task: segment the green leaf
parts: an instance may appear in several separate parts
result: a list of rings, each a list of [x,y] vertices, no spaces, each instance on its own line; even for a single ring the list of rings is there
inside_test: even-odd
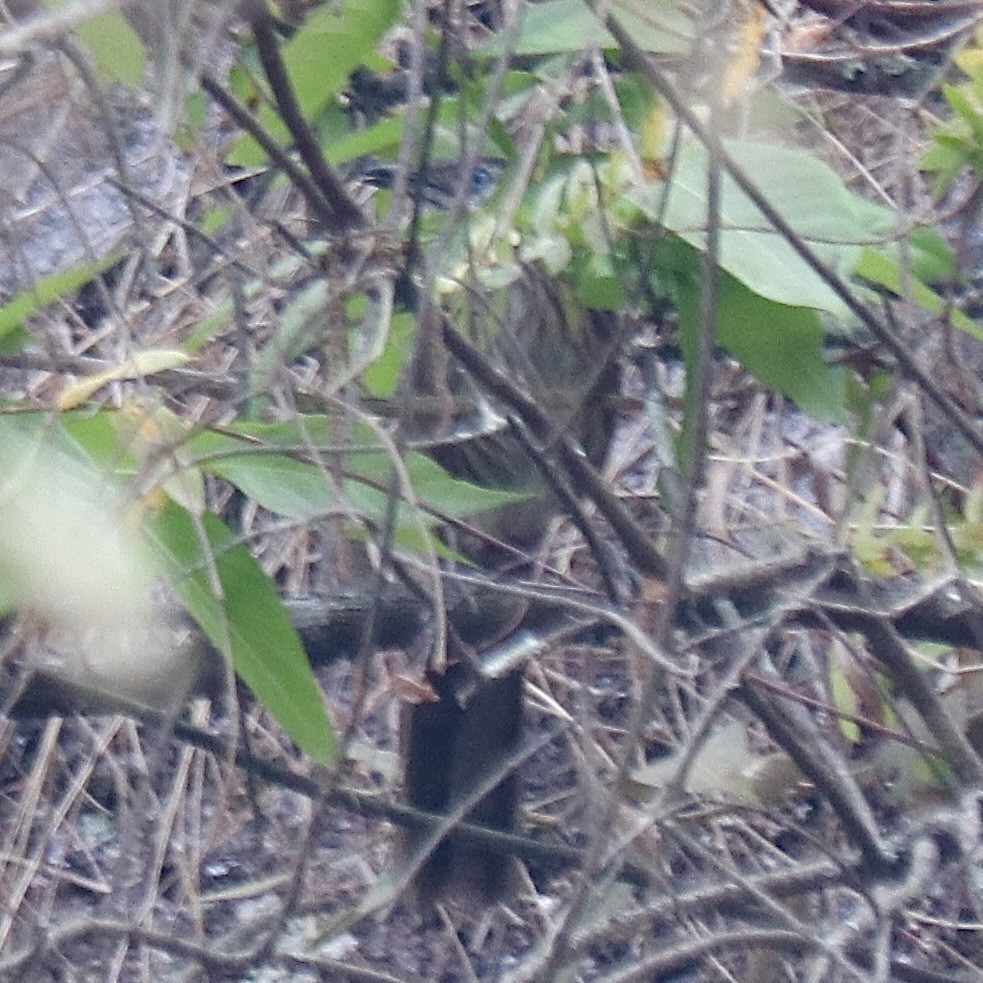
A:
[[[61,413],[58,417],[63,448],[78,459],[94,462],[105,471],[117,477],[131,477],[136,471],[137,463],[129,449],[124,446],[114,421],[118,414],[117,410],[101,410],[94,413],[90,411],[76,411]],[[50,421],[50,415],[37,414],[37,425],[41,426]],[[21,420],[30,420],[35,414],[23,414]]]
[[[967,89],[950,85],[943,85],[943,94],[947,102],[954,112],[958,114],[968,126],[974,142],[976,146],[983,144],[983,117],[979,108],[970,97]]]
[[[378,522],[386,515],[392,463],[388,455],[381,451],[347,454],[344,464],[346,478],[341,487],[346,501],[341,503],[328,475],[320,467],[275,451],[276,443],[302,448],[309,444],[327,450],[328,422],[324,417],[305,417],[302,421],[308,434],[305,440],[299,427],[288,424],[238,426],[240,432],[267,436],[271,450],[265,454],[255,442],[247,443],[227,435],[204,431],[190,440],[187,448],[195,454],[202,469],[223,477],[265,508],[283,517],[304,520],[335,512],[343,505]],[[424,504],[452,517],[463,518],[526,498],[514,493],[482,488],[453,478],[428,456],[410,452],[404,460],[416,497]],[[440,520],[425,513],[423,522],[430,527]],[[410,524],[401,508],[401,521]]]
[[[895,235],[897,221],[891,211],[861,198],[850,191],[832,169],[802,151],[761,144],[727,142],[727,149],[747,174],[767,179],[762,192],[820,259],[845,278],[851,274],[865,245],[879,245]],[[822,309],[849,321],[847,306],[772,227],[750,199],[726,175],[722,183],[720,264],[725,270],[758,294],[784,305]],[[660,181],[629,195],[653,221],[662,217],[666,227],[700,250],[705,248],[707,218],[706,195],[706,152],[691,140],[683,148],[668,191]],[[668,192],[669,201],[663,212],[663,197]]]
[[[327,475],[318,468],[275,452],[265,453],[255,450],[249,454],[219,458],[202,462],[202,468],[232,483],[248,497],[279,516],[300,521],[305,521],[328,514],[340,506],[337,493],[333,491]]]
[[[420,499],[444,513],[454,518],[467,518],[489,509],[496,508],[528,498],[528,494],[505,491],[478,486],[452,477],[433,459],[422,453],[409,452],[404,461],[414,490]]]
[[[95,61],[100,75],[105,79],[122,82],[132,87],[137,87],[142,83],[146,57],[146,49],[141,38],[120,11],[111,10],[87,18],[75,28],[75,34],[89,50]],[[70,4],[70,0],[43,0],[45,6],[53,10],[65,8]]]
[[[235,421],[226,428],[230,433],[240,435],[248,440],[253,446],[265,444],[287,447],[303,447],[310,441],[314,446],[324,450],[330,449],[327,443],[332,439],[333,421],[327,415],[305,414],[292,419],[273,422]],[[212,434],[209,439],[219,438],[219,434]]]
[[[5,354],[10,354],[18,351],[28,345],[34,340],[32,335],[22,326],[18,326],[0,336],[0,353]]]
[[[112,11],[87,20],[76,29],[76,34],[94,56],[100,75],[105,79],[120,81],[133,88],[137,88],[142,84],[147,57],[147,52],[142,40],[120,11]]]
[[[147,524],[147,538],[169,573],[182,601],[213,645],[221,651],[227,650],[236,672],[300,748],[320,763],[331,764],[335,751],[334,735],[314,674],[275,587],[243,545],[236,545],[231,531],[215,516],[207,512],[201,519],[208,545],[202,543],[192,517],[172,503]],[[213,556],[221,587],[220,596],[216,596],[210,585],[205,549]]]
[[[327,281],[323,279],[316,279],[305,287],[297,291],[281,313],[274,335],[257,356],[254,367],[252,389],[257,392],[264,392],[271,386],[278,371],[324,338],[328,329],[325,317],[328,293]]]
[[[185,101],[184,114],[175,134],[175,140],[179,148],[186,154],[192,154],[197,146],[197,141],[205,125],[207,110],[207,97],[201,89],[197,89],[188,95]]]
[[[350,73],[370,56],[387,30],[394,24],[400,12],[400,4],[395,0],[345,0],[344,4],[326,4],[312,14],[284,48],[283,57],[296,90],[297,98],[306,117],[312,120],[323,107],[347,82]]]
[[[861,253],[855,271],[856,275],[886,288],[898,296],[904,296],[905,292],[898,263],[882,252],[871,249],[864,249]],[[916,281],[911,284],[911,299],[926,311],[937,315],[948,311],[951,323],[968,334],[983,341],[983,329],[973,320],[966,316],[963,312],[953,308],[944,298],[920,282]]]
[[[578,297],[586,307],[597,310],[610,310],[615,311],[623,309],[625,302],[624,290],[621,283],[615,275],[610,255],[605,254],[596,254],[591,256],[588,262],[578,273],[576,284]]]
[[[206,210],[201,219],[200,224],[201,230],[209,234],[214,234],[225,227],[232,214],[231,206],[225,205],[220,206],[214,206]]]
[[[99,273],[119,262],[120,256],[117,252],[93,264],[87,263],[69,270],[52,274],[39,280],[32,288],[20,294],[11,301],[0,307],[0,339],[4,338],[10,333],[22,325],[29,317],[90,281]]]
[[[735,280],[723,276],[720,293],[720,343],[735,355],[759,380],[794,400],[801,409],[817,419],[832,422],[845,422],[843,369],[826,365],[823,353],[823,329],[816,311],[806,308],[788,306],[772,302],[748,290]]]
[[[616,2],[611,5],[619,23],[641,49],[652,54],[685,55],[691,52],[696,33],[693,17],[687,11],[687,5],[675,0],[647,0],[642,6],[631,0]]]
[[[944,132],[940,132],[934,135],[934,142],[923,155],[919,165],[920,169],[926,171],[951,170],[964,162],[965,158],[963,151],[964,141]]]
[[[405,364],[409,356],[414,336],[415,316],[408,312],[398,312],[392,316],[386,345],[381,356],[363,372],[362,379],[369,393],[378,398],[390,398],[394,396]]]
[[[617,47],[616,42],[583,0],[549,0],[528,5],[514,53],[520,56],[545,55],[578,52],[594,42],[607,50]],[[688,50],[693,34],[693,23],[676,0],[646,0],[644,14],[640,15],[629,10],[617,10],[618,19],[639,46],[647,52],[678,53]],[[502,52],[502,40],[496,37],[486,47],[487,53],[494,56]]]
[[[908,236],[907,249],[913,274],[918,279],[926,283],[937,283],[954,279],[958,274],[958,266],[955,254],[952,248],[936,228],[919,227],[912,230]],[[898,246],[886,250],[888,255],[901,254]]]
[[[793,399],[802,410],[821,420],[841,422],[845,419],[844,375],[841,369],[827,365],[823,357],[823,330],[818,313],[813,309],[779,304],[755,293],[731,276],[721,273],[719,277],[717,319],[718,341],[764,384]],[[691,255],[692,269],[686,284],[678,291],[677,302],[686,355],[692,365],[698,318],[698,255],[694,249]]]
[[[357,157],[374,155],[385,156],[397,148],[401,140],[405,121],[402,116],[395,116],[385,119],[363,130],[347,134],[343,137],[323,145],[324,156],[329,163],[335,164],[349,161]]]
[[[552,55],[564,52],[580,52],[591,39],[608,49],[615,45],[613,37],[604,29],[596,16],[582,0],[547,0],[547,2],[527,6],[520,33],[515,45],[514,53],[519,56],[540,55]],[[487,53],[495,57],[503,51],[503,44],[501,38],[494,38],[486,47]]]
[[[860,701],[842,665],[839,656],[831,659],[828,668],[830,693],[834,707],[844,713],[854,716],[858,715],[861,710]],[[837,722],[840,730],[846,740],[852,744],[857,744],[861,736],[860,726],[854,721],[845,717],[838,717]]]

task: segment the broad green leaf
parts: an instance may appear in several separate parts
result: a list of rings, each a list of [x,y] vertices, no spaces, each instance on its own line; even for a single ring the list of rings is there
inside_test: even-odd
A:
[[[248,497],[272,512],[285,518],[303,521],[328,514],[340,507],[337,493],[333,492],[328,476],[317,467],[274,452],[255,451],[250,454],[217,458],[201,463],[202,469],[219,476],[233,484]]]
[[[386,31],[393,26],[400,12],[400,4],[395,0],[344,0],[343,4],[326,4],[315,11],[284,48],[283,56],[295,88],[298,100],[306,117],[311,120],[320,110],[346,83],[351,72],[369,57]]]
[[[392,463],[388,455],[380,451],[355,453],[346,456],[342,490],[346,501],[341,503],[328,475],[318,466],[275,451],[264,452],[254,443],[247,444],[227,435],[200,432],[187,445],[195,454],[202,469],[223,477],[268,510],[284,517],[304,520],[338,511],[343,506],[379,521],[386,515]],[[463,518],[525,498],[515,493],[481,488],[452,477],[430,458],[422,454],[408,453],[404,460],[416,496],[424,504],[455,518]],[[283,444],[303,448],[306,442],[295,428],[291,437],[289,425],[256,425],[251,432],[267,432],[274,446],[278,437]],[[308,438],[317,446],[323,446],[326,434],[324,418],[311,418]],[[438,521],[434,516],[424,515],[424,523],[431,525]]]
[[[360,65],[377,63],[375,49],[382,35],[394,22],[400,6],[392,0],[348,0],[343,4],[327,4],[312,15],[283,48],[283,57],[294,88],[294,94],[309,125],[324,136],[325,159],[332,163],[346,161],[362,154],[378,153],[398,142],[403,120],[386,120],[362,133],[352,133],[348,119],[334,103],[337,93],[345,86],[352,71]],[[266,153],[251,136],[243,135],[225,157],[228,163],[247,166],[266,162]],[[292,142],[289,132],[270,100],[264,100],[258,111],[259,121],[274,139],[285,146]],[[255,97],[250,74],[235,68],[229,81],[236,86],[241,98]],[[259,66],[254,64],[252,72],[262,74]]]
[[[139,475],[140,488],[130,489],[131,498],[155,504],[161,491],[197,516],[205,511],[206,504],[203,474],[193,463],[185,440],[189,428],[176,414],[151,400],[135,400],[115,410],[102,410],[97,413],[71,411],[60,414],[58,433],[63,449],[77,459],[96,464],[115,479],[130,480]],[[43,426],[50,422],[50,417],[37,415],[37,424]],[[29,419],[35,415],[26,413],[22,419]]]
[[[758,180],[767,199],[824,262],[843,277],[850,276],[865,245],[879,245],[894,236],[897,221],[891,211],[856,196],[829,167],[802,151],[761,144],[728,142],[727,148],[745,172]],[[720,266],[756,293],[781,304],[825,310],[847,321],[850,316],[844,303],[795,252],[786,240],[774,231],[753,202],[725,174],[722,189]],[[629,198],[639,205],[652,221],[662,216],[665,226],[702,251],[705,246],[707,217],[706,198],[706,152],[692,140],[684,146],[667,192],[662,182],[655,182],[643,190],[629,192]],[[668,194],[668,205],[663,209],[662,195]]]
[[[528,5],[514,53],[519,56],[550,55],[577,52],[594,43],[608,49],[616,48],[616,42],[583,0],[549,0]],[[644,4],[620,3],[616,9],[619,20],[638,45],[647,52],[678,53],[687,50],[693,35],[693,23],[676,0],[646,0]],[[501,39],[495,38],[485,48],[490,55],[498,55],[502,49]]]
[[[18,351],[28,345],[34,340],[32,335],[22,326],[18,326],[0,336],[0,353],[7,354],[11,354]]]
[[[937,283],[951,280],[958,275],[958,266],[956,256],[952,247],[936,228],[918,227],[912,230],[907,238],[906,247],[913,275],[918,279],[926,283]],[[900,246],[886,248],[885,252],[894,258],[896,254],[900,255]]]
[[[752,292],[731,277],[722,276],[720,287],[720,343],[737,357],[761,382],[793,399],[802,410],[819,420],[844,423],[844,376],[842,368],[826,365],[823,352],[823,329],[816,311],[802,307],[794,307],[772,302]]]
[[[983,116],[979,108],[970,97],[968,89],[949,85],[943,85],[943,94],[947,103],[962,119],[967,124],[975,146],[983,145]]]
[[[405,462],[414,490],[420,499],[452,517],[465,518],[489,509],[523,500],[529,496],[520,492],[504,491],[483,487],[451,477],[436,461],[422,453],[411,452],[406,455]]]
[[[844,375],[841,369],[827,365],[823,357],[823,330],[818,313],[814,309],[780,304],[754,293],[733,277],[720,272],[718,281],[717,342],[729,351],[765,385],[781,392],[795,401],[802,410],[820,420],[843,421],[845,413]],[[676,298],[687,357],[692,360],[696,334],[699,302],[698,255],[695,249],[691,252],[692,268]]]
[[[611,9],[621,26],[641,49],[652,54],[685,55],[691,52],[697,29],[689,8],[678,0],[614,0]]]
[[[235,544],[231,531],[215,516],[207,512],[200,521],[209,542],[201,543],[193,518],[172,503],[146,524],[147,539],[171,575],[172,582],[186,607],[213,645],[221,651],[227,648],[236,672],[300,748],[322,764],[331,764],[335,751],[334,735],[318,686],[304,651],[275,588],[244,546]],[[222,592],[217,598],[210,585],[205,549],[214,557]]]
[[[592,39],[607,48],[614,47],[614,39],[602,26],[599,20],[583,0],[547,0],[547,2],[528,5],[514,50],[516,56],[553,55],[563,52],[580,52]],[[499,55],[502,50],[501,38],[494,38],[485,48],[490,55]]]
[[[577,272],[577,295],[586,307],[597,310],[622,310],[626,302],[622,284],[615,274],[610,257],[606,254],[593,254],[583,268]]]
[[[59,417],[64,446],[77,457],[94,461],[97,465],[116,477],[131,478],[137,468],[136,459],[121,439],[115,421],[119,411],[105,409],[95,413],[80,411],[62,413]]]
[[[959,147],[947,145],[944,134],[936,134],[935,143],[927,150],[919,164],[921,170],[936,174],[931,186],[932,195],[941,196],[952,186],[966,162],[966,156]]]
[[[401,115],[384,119],[363,130],[351,133],[322,147],[326,159],[333,164],[346,162],[357,157],[374,155],[385,156],[397,148],[401,141],[405,120]]]
[[[983,173],[983,78],[979,72],[979,48],[961,54],[972,76],[971,81],[962,85],[943,85],[942,94],[954,113],[937,128],[932,137],[933,143],[921,161],[920,168],[935,174],[932,189],[934,194],[941,195],[947,192],[965,168],[969,168],[978,176]]]
[[[240,57],[250,65],[248,71],[239,65],[233,65],[229,72],[228,85],[240,101],[250,106],[258,105],[257,116],[260,124],[272,139],[283,146],[289,146],[291,142],[289,130],[268,99],[260,90],[256,79],[262,72],[255,55],[255,49],[240,52]],[[248,167],[265,164],[267,159],[266,153],[253,137],[244,133],[226,153],[227,164]]]
[[[292,448],[303,448],[309,443],[322,450],[337,450],[337,444],[330,444],[334,425],[328,415],[306,414],[287,420],[272,422],[263,422],[236,420],[226,428],[232,435],[240,435],[250,441],[253,446],[266,444]],[[213,434],[206,439],[215,439],[221,435]],[[221,449],[228,449],[231,445],[223,444]]]

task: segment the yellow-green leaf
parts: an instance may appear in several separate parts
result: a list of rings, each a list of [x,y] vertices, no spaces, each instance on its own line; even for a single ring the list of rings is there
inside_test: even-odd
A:
[[[186,365],[190,359],[183,351],[151,349],[136,354],[123,362],[103,372],[81,379],[65,388],[60,394],[56,404],[58,409],[62,411],[73,409],[85,402],[101,388],[111,382],[142,377]]]

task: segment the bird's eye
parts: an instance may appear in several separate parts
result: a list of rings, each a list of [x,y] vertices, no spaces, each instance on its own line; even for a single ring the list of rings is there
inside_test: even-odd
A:
[[[490,167],[484,164],[479,164],[473,169],[471,181],[471,195],[472,199],[478,202],[482,201],[491,191],[495,184],[497,176],[496,172]]]

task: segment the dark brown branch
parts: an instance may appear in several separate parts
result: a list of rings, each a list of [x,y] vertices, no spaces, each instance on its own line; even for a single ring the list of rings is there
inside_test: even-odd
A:
[[[951,597],[953,583],[944,579],[933,585],[865,582],[863,590],[835,558],[820,553],[799,557],[786,564],[769,561],[692,580],[673,618],[676,627],[696,641],[714,627],[714,600],[731,600],[744,623],[757,624],[781,607],[791,623],[804,627],[828,629],[831,624],[843,630],[864,633],[875,631],[878,618],[905,638],[971,646],[976,644],[975,615],[970,606]],[[513,582],[506,585],[474,572],[461,583],[449,576],[444,586],[449,624],[469,644],[491,636],[520,597],[527,610],[521,626],[540,633],[615,622],[602,614],[606,609],[600,599],[582,591]],[[372,593],[357,586],[325,597],[316,596],[287,598],[284,603],[312,664],[321,665],[354,655],[373,604]],[[429,623],[429,601],[401,585],[387,584],[377,602],[374,641],[379,648],[410,646]],[[32,685],[12,710],[14,717],[96,711],[84,693]],[[199,694],[213,693],[216,681],[204,672]],[[816,587],[817,572],[830,571]]]
[[[366,226],[365,217],[351,198],[342,182],[324,159],[317,140],[309,125],[295,96],[293,85],[281,58],[270,14],[265,4],[256,4],[249,15],[261,64],[268,80],[280,115],[291,134],[301,159],[306,166],[323,199],[331,210],[334,219],[328,226],[330,232],[341,233]]]
[[[860,851],[869,870],[877,876],[890,874],[896,867],[899,858],[882,843],[871,809],[852,779],[833,765],[838,758],[832,754],[809,716],[799,706],[780,707],[775,700],[759,691],[751,683],[744,681],[736,694],[765,726],[774,742],[789,755],[803,774],[820,790],[836,814],[850,839]]]
[[[259,122],[253,114],[216,78],[208,72],[204,72],[201,77],[202,88],[217,102],[240,128],[251,135],[268,155],[273,164],[285,173],[291,182],[303,196],[311,210],[328,232],[341,231],[336,228],[337,218],[334,209],[311,178],[290,156]]]
[[[512,419],[510,429],[534,465],[540,476],[583,537],[597,565],[605,591],[611,603],[617,605],[622,599],[618,584],[619,579],[612,565],[610,549],[604,542],[595,526],[590,520],[580,502],[566,483],[560,478],[547,457],[533,444],[521,422]]]
[[[872,615],[863,629],[871,654],[880,661],[889,676],[898,688],[911,702],[917,710],[962,784],[978,788],[983,787],[983,763],[974,751],[966,736],[955,725],[938,695],[929,684],[927,675],[918,669],[905,644],[894,627],[882,615]]]
[[[562,463],[577,489],[592,500],[618,536],[628,556],[642,572],[664,579],[668,571],[666,561],[647,534],[631,516],[604,480],[590,464],[582,451],[565,438],[556,433],[552,423],[537,402],[521,391],[472,344],[453,328],[448,319],[442,319],[442,339],[448,350],[487,391],[513,410],[522,420],[534,437],[544,445],[555,447]]]

